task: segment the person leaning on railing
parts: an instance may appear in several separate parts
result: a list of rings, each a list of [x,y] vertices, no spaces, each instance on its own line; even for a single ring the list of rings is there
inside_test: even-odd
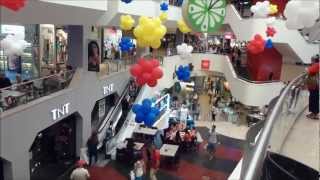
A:
[[[320,66],[319,61],[319,55],[318,55],[312,58],[312,65],[306,69],[308,76],[306,83],[309,91],[309,108],[310,114],[307,115],[308,118],[318,120],[319,118],[318,113],[319,115],[319,70]]]

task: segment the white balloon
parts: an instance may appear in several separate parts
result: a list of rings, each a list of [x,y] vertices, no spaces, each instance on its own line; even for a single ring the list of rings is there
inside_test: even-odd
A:
[[[300,29],[308,27],[312,27],[316,22],[316,21],[319,17],[319,2],[317,1],[308,1],[297,0],[293,1],[288,2],[284,11],[284,14],[287,19],[286,21],[286,25],[288,29]]]
[[[24,49],[30,45],[31,44],[27,42],[23,39],[25,38],[24,34],[21,33],[19,34],[20,33],[12,35],[7,35],[4,39],[0,41],[0,48],[3,49],[5,55],[10,56],[16,55],[19,56],[23,55],[24,51]]]
[[[255,5],[251,6],[250,10],[251,10],[252,13],[254,13],[254,17],[259,18],[266,18],[268,16],[269,12],[269,8],[270,2],[268,1],[264,1],[262,2],[258,1]]]
[[[185,58],[191,57],[191,54],[193,50],[193,47],[190,45],[185,44],[187,43],[182,43],[182,44],[177,46],[177,52],[180,56],[180,57],[184,59]]]

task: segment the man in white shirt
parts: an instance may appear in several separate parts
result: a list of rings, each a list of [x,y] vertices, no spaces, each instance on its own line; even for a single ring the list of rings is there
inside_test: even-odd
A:
[[[90,177],[88,170],[84,168],[82,164],[78,164],[78,167],[76,169],[75,168],[71,174],[70,179],[73,180],[88,180]]]

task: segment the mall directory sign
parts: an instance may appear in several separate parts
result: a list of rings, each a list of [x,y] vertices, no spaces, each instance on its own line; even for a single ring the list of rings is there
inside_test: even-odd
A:
[[[183,4],[183,16],[184,20],[186,23],[193,31],[198,32],[208,33],[217,31],[222,25],[223,24],[226,13],[226,0],[185,0]]]

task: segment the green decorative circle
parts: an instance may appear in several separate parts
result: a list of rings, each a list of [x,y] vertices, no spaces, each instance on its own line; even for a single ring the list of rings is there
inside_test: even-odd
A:
[[[226,13],[226,0],[185,0],[183,7],[183,16],[185,21],[189,27],[195,31],[200,32],[214,32],[218,30],[222,25],[223,24]]]

